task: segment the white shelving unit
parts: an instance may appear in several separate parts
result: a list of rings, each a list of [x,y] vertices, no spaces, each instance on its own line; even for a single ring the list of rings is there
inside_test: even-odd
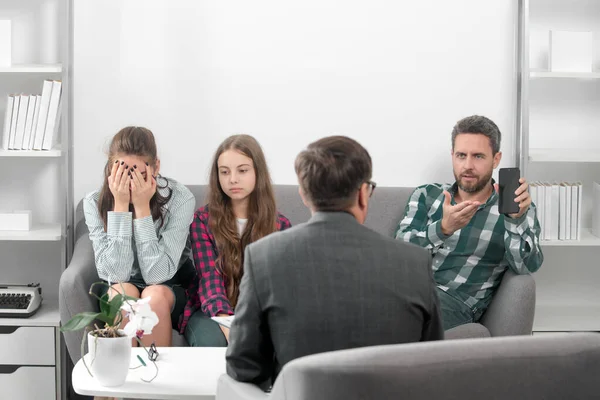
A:
[[[532,70],[530,73],[530,78],[533,79],[551,78],[572,79],[600,79],[600,72],[583,73],[573,72],[557,72],[536,70]]]
[[[529,149],[529,162],[562,162],[575,163],[596,162],[600,162],[600,149]]]
[[[582,228],[580,240],[544,240],[540,241],[545,261],[536,275],[537,304],[533,332],[600,331],[600,292],[594,287],[600,278],[600,269],[597,260],[600,255],[600,239],[591,233],[593,207],[592,200],[592,182],[600,178],[600,107],[600,43],[600,1],[576,0],[569,2],[557,0],[520,0],[518,113],[519,119],[516,149],[520,169],[528,181],[561,182],[583,182]],[[592,72],[558,72],[549,69],[550,30],[594,32],[595,48]]]
[[[37,157],[42,158],[53,157],[53,158],[57,157],[61,157],[63,153],[60,149],[44,150],[6,150],[0,149],[0,157]]]
[[[0,73],[38,73],[42,74],[51,73],[62,73],[62,64],[19,64],[6,67],[0,67]]]
[[[540,241],[542,248],[546,247],[573,246],[600,246],[600,238],[592,234],[591,229],[587,228],[582,229],[580,240],[544,240]]]
[[[0,240],[5,241],[60,241],[63,237],[61,224],[50,224],[46,225],[34,225],[30,231],[0,231]]]
[[[62,339],[58,297],[58,283],[70,257],[69,234],[71,230],[72,190],[70,113],[72,22],[72,0],[29,0],[0,2],[0,19],[12,20],[12,66],[0,66],[0,136],[4,135],[3,131],[7,94],[22,93],[26,95],[41,94],[44,79],[61,80],[62,84],[58,145],[50,150],[0,150],[0,168],[4,171],[0,176],[0,210],[31,210],[33,222],[30,231],[0,231],[0,252],[2,259],[0,266],[0,284],[17,284],[40,283],[43,299],[41,307],[33,316],[26,318],[0,318],[0,348],[11,349],[7,353],[0,350],[0,365],[17,365],[28,373],[28,384],[38,384],[36,400],[61,400],[66,398],[65,375],[65,349]],[[3,393],[31,393],[24,390],[20,374],[2,375]],[[32,355],[32,340],[43,344],[43,351]],[[19,399],[30,400],[26,394]]]
[[[28,318],[3,318],[1,322],[3,326],[26,326],[31,327],[42,326],[46,326],[58,328],[60,325],[60,317],[59,312],[58,299],[53,297],[49,298],[44,298],[43,304],[37,312],[32,316]]]

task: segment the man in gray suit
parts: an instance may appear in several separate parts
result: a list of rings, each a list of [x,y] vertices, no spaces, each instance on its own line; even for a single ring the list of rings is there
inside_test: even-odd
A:
[[[428,252],[422,248],[386,237],[363,226],[367,214],[369,200],[376,186],[371,180],[372,168],[370,155],[359,143],[347,137],[333,136],[316,141],[298,155],[295,163],[300,195],[313,214],[308,222],[279,233],[272,234],[248,246],[245,251],[244,271],[227,353],[227,374],[239,381],[261,384],[275,378],[286,362],[311,354],[359,347],[443,339],[443,331]]]

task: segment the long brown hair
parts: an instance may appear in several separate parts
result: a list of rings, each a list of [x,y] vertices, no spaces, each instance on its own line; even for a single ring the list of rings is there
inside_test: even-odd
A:
[[[155,169],[157,165],[157,149],[155,139],[153,134],[148,128],[128,126],[122,129],[114,136],[109,147],[108,158],[105,168],[104,177],[104,182],[99,197],[98,208],[104,223],[105,232],[107,225],[107,212],[114,209],[114,197],[109,188],[108,180],[112,166],[118,155],[132,155],[146,158],[148,165]],[[157,190],[150,202],[150,208],[153,220],[161,219],[161,227],[164,222],[164,216],[166,211],[164,208],[165,204],[169,201],[172,195],[172,189],[168,187],[168,181],[165,177],[160,177],[166,181],[165,186],[159,186],[157,176]],[[168,188],[168,196],[160,195],[158,189]],[[147,179],[152,179],[149,175]],[[131,204],[129,209],[132,210]]]
[[[216,242],[218,252],[217,265],[218,270],[225,277],[227,295],[233,307],[237,304],[239,293],[239,286],[243,272],[243,260],[245,247],[249,244],[276,231],[277,227],[277,212],[271,179],[262,149],[258,142],[250,135],[235,135],[227,138],[218,148],[214,156],[210,173],[208,198],[209,226]],[[242,236],[238,235],[236,220],[230,199],[222,189],[219,180],[218,160],[220,155],[227,150],[235,150],[252,159],[256,176],[255,188],[249,196],[248,215],[248,221]]]

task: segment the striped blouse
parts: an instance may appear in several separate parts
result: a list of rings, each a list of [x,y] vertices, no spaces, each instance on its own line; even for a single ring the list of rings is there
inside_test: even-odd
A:
[[[163,226],[160,219],[153,221],[152,216],[137,219],[133,219],[132,212],[108,212],[106,232],[98,208],[99,190],[88,194],[83,201],[85,220],[93,246],[98,274],[101,279],[111,282],[126,282],[133,278],[142,278],[146,284],[159,284],[173,278],[178,270],[190,257],[189,227],[193,218],[195,207],[195,198],[187,187],[169,178],[168,185],[172,190],[172,196],[164,207],[166,211]],[[158,186],[165,186],[167,180],[158,176],[157,181]],[[168,188],[158,188],[159,193],[164,196],[168,195]]]

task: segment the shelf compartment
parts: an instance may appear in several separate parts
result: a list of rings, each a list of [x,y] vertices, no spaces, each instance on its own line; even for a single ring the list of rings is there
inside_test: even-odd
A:
[[[38,311],[33,316],[26,318],[0,318],[0,326],[17,326],[38,327],[43,326],[56,327],[60,327],[60,316],[59,312],[58,299],[50,297],[51,298],[44,298]]]
[[[600,246],[600,237],[594,236],[589,228],[583,228],[581,232],[581,236],[580,240],[541,240],[540,243],[542,247],[551,246]]]

